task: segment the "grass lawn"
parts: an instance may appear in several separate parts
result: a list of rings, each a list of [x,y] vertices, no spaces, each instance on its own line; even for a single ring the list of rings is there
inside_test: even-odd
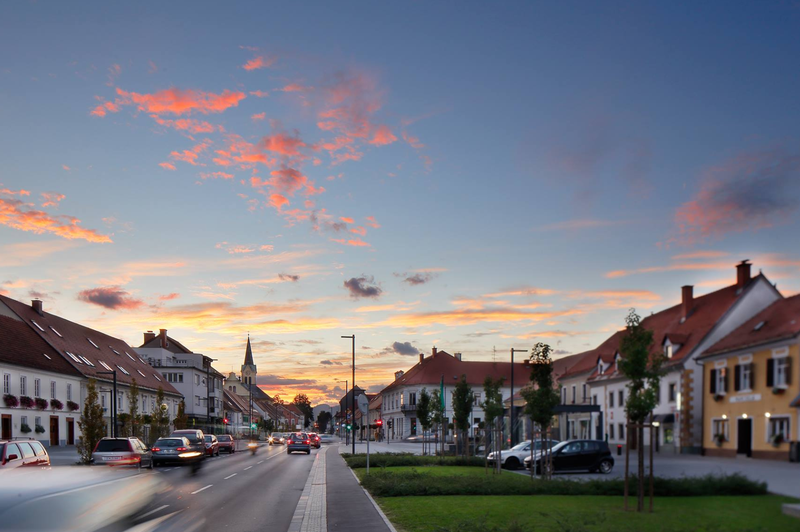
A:
[[[541,496],[465,496],[399,497],[379,498],[378,503],[400,532],[438,532],[442,530],[467,530],[455,526],[464,521],[506,526],[515,521],[522,527],[514,530],[558,532],[562,531],[581,532],[796,532],[800,529],[800,520],[781,514],[781,503],[796,501],[789,498],[770,495],[738,497],[663,497],[655,500],[655,513],[623,512],[623,499],[619,497],[595,496]],[[485,528],[477,527],[468,530],[481,530]]]

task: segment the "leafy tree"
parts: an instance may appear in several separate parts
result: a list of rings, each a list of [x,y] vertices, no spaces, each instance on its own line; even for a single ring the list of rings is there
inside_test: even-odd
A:
[[[304,417],[304,427],[308,426],[311,420],[313,420],[313,408],[311,404],[310,400],[306,394],[297,394],[293,400],[293,404],[303,413]]]
[[[317,421],[319,428],[320,433],[326,433],[329,424],[332,418],[330,411],[322,411],[317,417]]]
[[[78,424],[81,434],[76,444],[76,447],[81,459],[81,463],[89,464],[91,459],[91,455],[98,441],[107,435],[107,426],[103,416],[103,409],[98,400],[99,396],[96,385],[95,379],[89,379],[87,386],[87,396],[84,405],[83,411]]]
[[[531,418],[533,423],[539,426],[542,454],[541,462],[544,466],[546,460],[545,455],[549,455],[549,445],[545,445],[545,438],[549,439],[548,435],[556,408],[560,401],[559,394],[556,390],[553,375],[552,361],[550,357],[552,350],[548,344],[539,342],[532,348],[530,357],[531,365],[531,383],[522,389],[520,393],[526,402],[526,412]],[[551,472],[551,467],[542,467],[548,472],[542,476],[549,477]],[[532,464],[531,475],[533,475],[535,469]]]
[[[271,433],[274,429],[274,421],[271,419],[265,419],[261,418],[257,423],[257,427],[259,431],[263,431],[267,434]]]
[[[126,394],[128,399],[129,406],[128,413],[129,417],[127,429],[123,429],[123,431],[133,437],[141,437],[141,425],[142,421],[139,412],[139,389],[135,377],[132,381]]]
[[[176,430],[185,429],[188,424],[188,417],[185,411],[185,401],[181,400],[178,407],[178,412],[173,422],[174,427]]]
[[[661,377],[664,372],[662,368],[665,358],[661,353],[653,353],[653,332],[641,325],[641,317],[631,308],[626,318],[626,333],[620,342],[620,352],[621,358],[618,363],[620,372],[629,380],[627,398],[625,405],[628,422],[636,425],[638,447],[638,477],[637,510],[641,513],[644,509],[644,448],[643,444],[644,424],[657,404]],[[627,430],[628,440],[630,442],[630,430]],[[631,446],[627,445],[626,454]],[[627,466],[626,468],[626,487],[627,483]]]
[[[465,455],[468,455],[469,446],[468,435],[468,431],[470,424],[470,415],[472,412],[474,401],[474,394],[466,379],[466,375],[462,374],[461,378],[455,386],[453,397],[454,424],[454,428],[461,432],[461,440]]]
[[[495,453],[500,451],[499,443],[501,439],[498,435],[499,429],[496,423],[503,417],[503,403],[501,389],[504,379],[502,377],[496,380],[492,380],[491,376],[487,376],[484,381],[483,389],[485,399],[482,406],[484,411],[485,419],[485,426],[491,435],[490,440],[495,447]],[[485,445],[485,456],[487,467],[488,463],[489,444]],[[499,461],[496,461],[498,471],[500,465]]]
[[[431,421],[438,426],[437,431],[441,429],[441,438],[442,452],[444,449],[444,444],[446,429],[444,422],[445,421],[444,410],[442,404],[442,398],[439,390],[434,390],[431,395]]]
[[[169,433],[169,408],[165,402],[165,396],[163,387],[159,386],[156,397],[156,409],[151,416],[150,444],[154,443],[159,438],[167,436]]]
[[[423,432],[423,456],[426,452],[425,443],[425,436],[432,424],[431,413],[432,415],[431,404],[431,395],[428,393],[426,388],[423,388],[418,395],[416,406],[416,414],[418,423],[422,426]]]

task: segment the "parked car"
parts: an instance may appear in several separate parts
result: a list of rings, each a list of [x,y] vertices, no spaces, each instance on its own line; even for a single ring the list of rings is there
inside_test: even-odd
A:
[[[269,445],[281,445],[285,444],[286,439],[284,433],[273,432],[268,439]]]
[[[308,434],[309,438],[313,447],[318,449],[321,447],[321,443],[319,434],[312,432]]]
[[[211,434],[206,434],[208,435],[204,435],[205,451],[206,455],[211,457],[215,456],[219,456],[219,442],[216,436]]]
[[[192,429],[181,429],[175,430],[170,434],[170,437],[184,437],[188,439],[190,444],[190,450],[194,452],[200,452],[203,458],[206,454],[205,441],[205,436],[202,430]]]
[[[530,441],[525,441],[520,443],[509,449],[488,453],[487,460],[491,465],[499,459],[501,466],[508,469],[517,469],[522,466],[525,458],[530,459],[532,447],[534,453],[542,449],[542,445],[544,442],[544,448],[551,448],[559,442],[556,440],[546,440],[543,442],[540,440],[535,440],[532,445]]]
[[[20,467],[45,467],[50,466],[50,458],[44,446],[36,440],[31,439],[29,440],[8,440],[4,441],[0,440],[0,470],[14,469]]]
[[[154,467],[166,463],[187,463],[193,458],[197,460],[198,456],[187,456],[187,454],[197,454],[191,451],[189,439],[183,437],[170,437],[166,438],[161,438],[156,441],[151,449]]]
[[[236,443],[234,439],[231,435],[218,435],[217,437],[219,444],[219,451],[225,450],[227,453],[231,454],[236,451]]]
[[[571,440],[573,441],[562,442],[552,448],[552,462],[554,471],[578,471],[599,472],[605,474],[611,473],[615,462],[607,442],[599,440]],[[542,469],[542,455],[541,451],[534,455],[534,463],[538,474]],[[530,468],[530,457],[527,458],[526,468]]]
[[[287,449],[287,453],[290,454],[293,452],[306,452],[306,454],[310,454],[311,450],[311,441],[307,433],[298,432],[292,434],[286,441]]]
[[[92,454],[91,460],[94,465],[107,465],[119,467],[131,467],[142,468],[146,467],[152,469],[153,465],[152,452],[142,441],[135,437],[127,437],[123,438],[102,438],[97,444]]]

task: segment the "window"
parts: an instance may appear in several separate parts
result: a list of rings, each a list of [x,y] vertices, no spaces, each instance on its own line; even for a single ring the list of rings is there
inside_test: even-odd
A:
[[[63,338],[62,334],[52,326],[50,326],[50,328],[58,337]]]
[[[65,351],[68,356],[75,362],[79,364],[82,364],[83,362],[77,356],[72,353],[68,351]]]
[[[573,405],[576,401],[576,385],[572,385],[571,391],[572,401]]]
[[[587,398],[587,384],[585,383],[583,384],[582,385],[582,401],[585,402],[586,402]]]
[[[775,359],[775,386],[779,387],[783,387],[788,386],[789,382],[789,366],[790,360],[787,356],[783,358]]]
[[[673,352],[673,347],[671,343],[667,343],[664,347],[664,354],[666,358],[672,358]]]
[[[624,424],[622,423],[618,423],[618,438],[620,439],[624,439],[625,437],[624,428]]]
[[[56,381],[51,381],[50,386],[50,391],[51,399],[55,399],[56,397]]]
[[[120,392],[119,394],[118,392],[117,402],[118,406],[118,410],[121,410],[123,407],[123,403],[124,395]]]
[[[479,407],[481,406],[481,394],[479,393],[475,393],[474,396],[474,400],[473,405]]]
[[[101,397],[101,405],[104,411],[106,411],[107,410],[106,405],[106,398],[105,394],[101,394],[100,399]]]
[[[27,395],[27,377],[25,376],[21,376],[20,379],[20,395],[23,396]]]
[[[161,382],[161,378],[158,375],[154,374],[153,375],[156,379],[157,381]]]
[[[614,399],[614,393],[613,391],[609,393],[609,407],[612,408],[615,406]]]
[[[130,374],[126,369],[119,365],[116,365],[116,366],[122,373],[126,375],[130,375]]]
[[[416,393],[414,392],[410,392],[409,395],[409,404],[413,406],[416,405]]]
[[[401,393],[400,396],[400,401],[401,409],[405,402],[404,400],[405,394]]]
[[[95,367],[95,366],[90,360],[83,356],[79,356],[80,359],[87,365],[91,367]]]
[[[614,426],[615,425],[611,424],[609,426],[609,433],[608,437],[612,440],[615,439],[614,432]]]
[[[41,389],[40,391],[41,385],[40,378],[39,380],[38,378],[34,380],[34,396],[38,398],[40,395]]]
[[[35,416],[35,426],[42,426],[42,425],[41,419],[43,418],[37,416],[36,418]]]
[[[10,394],[10,387],[11,375],[7,373],[4,373],[3,378],[3,393],[6,394]]]
[[[674,444],[674,429],[672,425],[668,426],[663,426],[663,444]]]
[[[100,349],[98,345],[93,341],[89,338],[87,336],[87,339],[90,344],[97,349]]]
[[[200,405],[200,398],[199,396],[195,396],[195,405],[198,406]]]
[[[137,372],[144,378],[146,378],[146,376],[142,371],[137,369]]]
[[[619,390],[618,393],[618,404],[620,407],[624,406],[624,390]]]
[[[44,353],[43,352],[43,356],[48,360],[52,360],[52,359],[48,354]]]
[[[592,398],[592,403],[593,405],[597,405],[598,403],[598,398],[597,394],[594,394]]]
[[[676,383],[670,383],[668,386],[668,401],[672,403],[676,401]]]
[[[200,384],[200,377],[199,375],[195,375],[195,385],[199,386]]]
[[[655,389],[655,393],[656,405],[660,405],[661,399],[660,387]]]
[[[66,397],[68,401],[72,400],[72,385],[71,383],[67,383],[66,388]]]
[[[561,400],[562,404],[566,404],[567,401],[566,396],[567,392],[566,388],[561,387]]]
[[[768,420],[768,425],[767,436],[769,441],[775,441],[779,443],[782,441],[789,441],[790,437],[790,417],[770,417]]]
[[[750,392],[752,389],[752,364],[737,364],[734,368],[734,391]]]
[[[113,371],[113,369],[105,362],[101,360],[98,360],[98,361],[105,369],[109,371]]]
[[[121,355],[122,354],[111,346],[109,344],[109,347],[112,351],[113,352],[117,355]]]
[[[43,332],[44,332],[44,330],[36,321],[32,320],[31,319],[32,324],[38,329]]]
[[[729,441],[729,421],[726,419],[712,419],[712,426],[711,435],[713,439],[723,439],[723,441]]]
[[[28,424],[28,420],[27,416],[21,416],[21,425],[26,425]]]
[[[125,353],[131,361],[135,362],[135,358],[128,353],[126,351]]]

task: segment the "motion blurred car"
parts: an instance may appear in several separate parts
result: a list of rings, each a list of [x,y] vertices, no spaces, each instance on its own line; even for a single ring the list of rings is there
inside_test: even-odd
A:
[[[220,451],[219,448],[219,443],[217,437],[214,435],[205,435],[204,437],[205,451],[206,455],[211,457],[215,456],[219,456]]]
[[[161,438],[156,441],[151,449],[154,467],[160,465],[167,463],[189,463],[191,458],[197,458],[196,453],[191,451],[189,441],[184,437],[172,437],[168,438]],[[192,454],[196,456],[187,456],[187,453]]]
[[[45,467],[50,466],[50,458],[46,450],[42,444],[35,440],[32,439],[28,440],[0,441],[0,470],[5,470],[14,469],[20,467]]]
[[[319,449],[321,446],[321,440],[319,434],[312,432],[308,434],[309,438],[313,447]]]
[[[236,452],[236,443],[231,435],[218,435],[217,437],[219,444],[219,451],[225,451],[230,454]]]
[[[170,437],[184,437],[188,439],[191,451],[196,451],[201,453],[204,458],[206,454],[205,445],[205,436],[202,430],[192,429],[181,429],[179,430],[174,430],[170,435]]]
[[[287,453],[290,454],[294,452],[304,452],[307,454],[311,454],[311,441],[307,433],[297,432],[290,435],[290,436],[286,441],[287,449]]]
[[[152,452],[142,441],[135,437],[128,437],[124,438],[102,438],[97,444],[92,454],[91,460],[94,465],[106,465],[118,467],[153,468],[153,463]]]
[[[562,442],[552,448],[552,468],[554,472],[565,471],[587,471],[591,473],[598,472],[605,474],[611,473],[615,463],[607,442],[599,440],[571,440],[573,441]],[[542,459],[542,452],[534,453],[534,462],[537,473],[543,470]],[[530,457],[525,460],[525,468],[531,468]]]
[[[286,439],[284,433],[273,432],[268,439],[269,445],[281,445],[285,444]]]

